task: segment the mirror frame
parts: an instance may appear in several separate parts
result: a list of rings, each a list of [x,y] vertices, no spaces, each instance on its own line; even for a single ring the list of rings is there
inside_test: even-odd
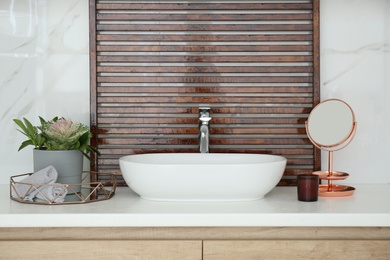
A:
[[[347,146],[353,139],[355,135],[356,131],[357,124],[355,114],[352,108],[349,104],[342,100],[334,98],[330,98],[332,99],[328,99],[321,102],[313,108],[306,122],[305,121],[306,132],[308,137],[313,144],[319,149],[329,151],[329,150],[336,151],[340,150]],[[348,107],[351,113],[352,119],[352,124],[349,132],[346,136],[336,143],[327,145],[317,142],[310,133],[309,128],[309,122],[313,112],[314,111],[320,106],[326,103],[333,101],[337,101],[342,103]]]

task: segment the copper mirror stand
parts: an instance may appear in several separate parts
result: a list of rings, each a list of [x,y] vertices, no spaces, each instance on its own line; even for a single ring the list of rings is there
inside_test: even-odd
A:
[[[333,152],[340,150],[347,146],[353,139],[355,135],[356,131],[357,124],[354,113],[351,107],[343,101],[336,99],[332,99],[326,100],[316,106],[320,105],[325,102],[330,101],[339,101],[344,103],[348,106],[351,111],[353,120],[353,124],[350,131],[346,137],[342,140],[335,144],[329,145],[323,145],[316,142],[310,134],[308,123],[309,120],[305,122],[306,130],[308,136],[311,142],[318,148],[324,151],[328,151],[328,170],[324,171],[318,171],[312,173],[318,175],[321,180],[326,180],[328,184],[322,185],[324,184],[319,185],[319,196],[334,197],[350,196],[355,192],[355,188],[351,186],[343,185],[333,184],[333,181],[340,180],[344,180],[348,178],[349,174],[345,172],[335,171],[333,169]]]

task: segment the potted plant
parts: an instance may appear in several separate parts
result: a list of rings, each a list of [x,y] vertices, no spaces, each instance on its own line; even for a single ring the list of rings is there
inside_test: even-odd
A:
[[[88,126],[78,122],[76,123],[69,119],[55,117],[51,120],[47,121],[40,116],[40,126],[34,126],[30,121],[25,118],[23,120],[14,119],[14,121],[19,127],[18,131],[25,135],[28,139],[21,144],[18,151],[30,145],[34,146],[33,154],[34,172],[38,171],[50,165],[54,166],[58,173],[57,183],[70,184],[81,183],[83,168],[83,156],[90,160],[89,154],[92,152],[99,154],[98,150],[89,144],[92,134]],[[80,186],[73,188],[79,190]]]

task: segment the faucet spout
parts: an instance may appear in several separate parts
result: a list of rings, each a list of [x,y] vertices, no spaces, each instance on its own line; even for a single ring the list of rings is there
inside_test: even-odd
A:
[[[211,119],[210,114],[210,108],[201,107],[200,109],[199,107],[199,149],[201,153],[208,153],[209,151],[209,141],[210,137],[209,128],[209,123]]]
[[[208,153],[209,151],[209,130],[208,126],[205,125],[201,125],[200,130],[200,137],[199,148],[201,153]]]

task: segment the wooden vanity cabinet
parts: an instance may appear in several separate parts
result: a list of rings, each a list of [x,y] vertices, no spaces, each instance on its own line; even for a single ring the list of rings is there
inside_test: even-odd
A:
[[[202,259],[206,260],[229,259],[322,259],[390,259],[390,228],[386,227],[254,227],[100,227],[96,228],[88,227],[65,227],[63,228],[0,228],[0,259],[156,259],[161,260],[170,259]]]

